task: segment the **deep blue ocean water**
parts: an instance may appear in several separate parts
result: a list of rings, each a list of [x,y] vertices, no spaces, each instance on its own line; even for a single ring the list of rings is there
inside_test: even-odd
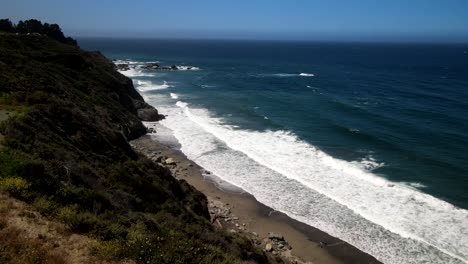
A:
[[[297,219],[318,227],[351,243],[387,263],[466,263],[468,259],[468,121],[468,45],[329,43],[242,41],[79,39],[79,45],[86,50],[99,50],[110,59],[128,63],[137,68],[122,73],[132,78],[137,88],[147,100],[169,117],[161,123],[172,130],[187,156],[225,180],[250,192],[260,201]],[[143,65],[156,62],[161,65],[193,66],[191,70],[167,71],[148,71],[138,68]]]

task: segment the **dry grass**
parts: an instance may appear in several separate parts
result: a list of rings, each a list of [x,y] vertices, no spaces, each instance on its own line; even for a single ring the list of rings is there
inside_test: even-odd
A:
[[[0,223],[0,227],[4,227],[0,231],[0,263],[21,264],[40,264],[44,263],[53,264],[59,264],[66,263],[64,256],[57,252],[52,250],[49,245],[43,242],[40,237],[33,239],[24,234],[22,230],[12,226],[8,226],[3,219],[3,223]]]
[[[64,225],[50,220],[44,217],[37,212],[30,206],[9,196],[0,190],[0,263],[4,264],[29,263],[39,264],[44,263],[52,264],[67,263],[105,263],[93,256],[91,250],[98,242],[87,237],[69,232]]]

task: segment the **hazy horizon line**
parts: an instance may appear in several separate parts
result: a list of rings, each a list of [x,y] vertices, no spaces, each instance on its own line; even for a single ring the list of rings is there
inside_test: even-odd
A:
[[[91,35],[73,34],[71,37],[78,39],[104,39],[127,40],[163,40],[200,41],[234,41],[257,42],[281,42],[314,43],[352,43],[385,44],[449,44],[468,45],[468,40],[422,40],[412,39],[414,40],[396,39],[393,40],[389,39],[319,39],[321,38],[313,39],[299,39],[290,38],[292,39],[280,38],[259,38],[237,37],[219,37],[221,38],[213,37],[179,36],[169,36],[171,37],[164,36],[160,37],[150,36],[125,36],[121,35],[111,36],[101,36],[90,34]]]

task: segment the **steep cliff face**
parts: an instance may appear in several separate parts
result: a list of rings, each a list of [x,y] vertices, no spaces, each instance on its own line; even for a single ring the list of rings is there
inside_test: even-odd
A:
[[[154,118],[146,118],[146,121],[156,121],[158,116],[157,111],[147,104],[133,87],[132,81],[114,70],[114,65],[98,52],[85,52],[74,46],[61,44],[44,36],[2,35],[2,58],[0,64],[0,69],[5,73],[0,80],[2,92],[14,92],[14,99],[20,103],[26,102],[30,105],[41,105],[48,104],[52,101],[63,101],[62,105],[69,103],[68,108],[75,109],[79,108],[84,116],[88,118],[101,118],[105,123],[109,120],[120,126],[120,130],[124,135],[132,138],[143,134],[145,130],[138,118],[138,110],[147,110],[153,114]],[[28,80],[32,83],[23,83]]]
[[[12,196],[30,203],[44,215],[66,224],[71,231],[86,234],[102,242],[97,251],[103,258],[116,259],[130,258],[143,263],[174,263],[235,262],[241,260],[260,262],[270,262],[267,257],[246,239],[214,230],[209,222],[205,196],[186,183],[173,178],[168,170],[138,155],[127,142],[147,132],[140,120],[155,120],[160,118],[156,110],[147,104],[133,87],[132,81],[116,71],[113,64],[98,52],[86,52],[73,45],[66,45],[44,36],[0,33],[0,110],[5,118],[0,119],[0,188],[9,192]]]

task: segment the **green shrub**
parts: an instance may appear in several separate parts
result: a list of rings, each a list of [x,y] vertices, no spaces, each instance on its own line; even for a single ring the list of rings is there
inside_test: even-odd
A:
[[[41,214],[48,215],[53,215],[56,211],[59,206],[58,204],[51,199],[49,199],[43,196],[41,196],[34,201],[33,205]]]
[[[27,181],[22,178],[18,177],[5,177],[7,178],[0,179],[0,188],[5,190],[11,194],[16,197],[22,198],[26,198],[30,196],[30,185]]]
[[[148,230],[144,224],[140,222],[134,224],[130,227],[127,235],[127,239],[129,242],[133,242],[140,241],[144,240],[146,235],[148,234]]]
[[[98,217],[96,222],[91,233],[93,236],[98,238],[102,240],[112,240],[125,238],[128,232],[126,227],[122,225],[119,223],[107,220],[102,219]]]
[[[19,104],[16,99],[14,95],[10,93],[4,93],[0,92],[0,110],[5,110],[14,112],[12,113],[14,114],[18,114],[15,112],[26,112],[28,108],[26,105]]]
[[[125,257],[125,250],[123,246],[122,245],[121,241],[114,240],[112,241],[101,241],[96,244],[91,246],[91,250],[92,254],[104,259],[110,260],[117,259],[121,259]]]
[[[9,93],[0,93],[0,104],[3,105],[9,105],[13,104],[14,100],[13,101],[13,96]]]
[[[0,152],[0,178],[6,177],[9,176],[16,176],[24,174],[24,164],[21,162],[15,159],[9,154],[4,152]]]
[[[84,233],[92,231],[98,221],[96,217],[92,214],[88,212],[80,212],[78,205],[71,205],[73,206],[68,206],[60,209],[57,214],[58,218],[62,220],[72,231],[77,232]]]

